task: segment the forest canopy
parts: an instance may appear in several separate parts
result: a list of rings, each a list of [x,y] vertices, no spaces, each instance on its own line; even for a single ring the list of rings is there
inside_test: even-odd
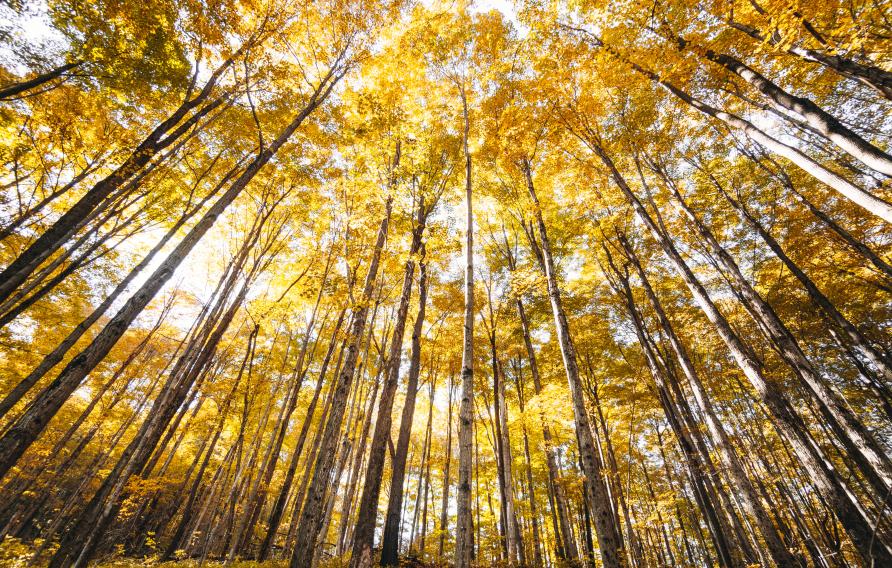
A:
[[[830,568],[892,566],[892,5],[878,0],[94,0],[0,1],[0,566],[250,565],[307,568],[394,566]]]

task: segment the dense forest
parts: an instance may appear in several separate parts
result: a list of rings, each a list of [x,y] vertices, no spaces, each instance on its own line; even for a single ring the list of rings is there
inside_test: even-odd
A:
[[[0,21],[0,566],[250,565],[301,568],[393,566],[892,568],[892,5],[881,0],[453,0],[2,0]]]

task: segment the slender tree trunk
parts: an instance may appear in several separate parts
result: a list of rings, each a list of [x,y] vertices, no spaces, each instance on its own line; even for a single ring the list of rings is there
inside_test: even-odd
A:
[[[530,515],[532,528],[533,542],[533,566],[537,568],[543,566],[543,558],[539,522],[539,515],[532,470],[530,448],[526,422],[524,419],[522,425],[524,452],[526,467],[526,478],[528,495],[530,506]],[[523,386],[518,364],[518,371],[516,375],[516,381],[518,396],[519,410],[522,415],[525,411],[525,403]]]
[[[761,368],[761,363],[756,360],[709,297],[705,289],[685,262],[674,246],[655,223],[602,148],[598,144],[590,142],[589,146],[605,165],[614,181],[635,209],[639,218],[648,228],[687,285],[695,299],[714,326],[736,361],[774,417],[777,428],[793,447],[794,451],[818,487],[832,505],[833,509],[864,560],[869,562],[874,559],[881,563],[892,562],[892,554],[885,543],[877,537],[871,523],[859,505],[847,491],[839,475],[823,455],[808,432],[801,418],[795,411],[774,382],[767,379]]]
[[[550,245],[539,202],[535,192],[530,164],[524,160],[523,168],[529,194],[533,204],[548,284],[548,292],[554,316],[557,335],[572,398],[580,456],[585,477],[585,491],[594,515],[594,523],[598,538],[601,557],[605,568],[615,568],[626,565],[624,556],[620,552],[619,533],[602,473],[602,464],[597,454],[579,374],[576,350],[569,332],[569,324],[565,315]]]
[[[323,426],[322,444],[298,523],[294,551],[290,564],[292,568],[307,568],[312,562],[314,548],[321,529],[324,498],[334,461],[337,438],[342,424],[348,394],[352,384],[361,342],[365,326],[368,309],[377,275],[381,254],[387,235],[392,205],[392,198],[388,197],[385,204],[385,215],[382,219],[359,304],[354,307],[344,363],[336,382],[332,407]]]
[[[212,458],[216,445],[223,430],[230,406],[239,386],[253,345],[249,344],[238,373],[231,389],[227,394],[218,410],[218,421],[204,458],[193,482],[183,509],[183,514],[171,539],[168,546],[162,555],[160,560],[167,560],[171,558],[176,550],[179,549],[185,535],[186,530],[192,519],[193,510],[204,473]],[[256,335],[251,334],[252,341]]]
[[[491,329],[490,338],[493,358],[494,386],[494,406],[497,411],[495,419],[496,423],[495,434],[498,441],[496,448],[500,454],[498,462],[501,470],[502,494],[504,504],[505,536],[507,547],[508,563],[513,564],[519,562],[520,558],[521,536],[519,531],[515,509],[514,486],[511,449],[507,423],[507,406],[505,401],[504,376],[497,356],[495,338],[495,330]]]
[[[433,413],[434,400],[436,387],[436,376],[432,374],[430,378],[430,384],[428,422],[428,433],[429,439],[425,470],[424,492],[424,496],[422,500],[423,506],[419,550],[422,561],[424,561],[426,549],[427,517],[428,515],[428,497],[431,490],[431,460]]]
[[[808,210],[852,249],[873,265],[886,279],[892,280],[892,266],[869,247],[853,236],[826,213],[822,211],[797,190],[786,172],[780,171],[779,176],[784,184]]]
[[[57,67],[47,72],[38,75],[30,79],[8,85],[0,89],[0,100],[9,100],[18,98],[28,91],[49,83],[57,78],[64,77],[66,73],[76,69],[85,63],[83,60],[77,60]]]
[[[697,455],[691,439],[683,427],[673,400],[668,390],[664,376],[667,372],[661,366],[656,356],[654,347],[635,303],[628,280],[628,276],[615,266],[607,250],[609,263],[619,284],[614,284],[616,292],[624,297],[626,307],[645,357],[657,390],[657,396],[683,454],[697,503],[707,523],[721,565],[731,567],[740,565],[732,553],[732,545],[719,519],[718,505],[707,490],[704,474],[704,467]]]
[[[473,436],[474,374],[473,347],[474,315],[474,306],[473,237],[474,229],[472,197],[472,165],[469,147],[469,139],[470,122],[467,97],[463,84],[459,88],[462,103],[464,124],[463,137],[463,146],[465,162],[465,197],[466,219],[464,292],[464,312],[462,362],[462,390],[459,414],[459,455],[456,542],[453,562],[455,568],[470,568],[473,554],[471,510],[471,472],[474,444]]]
[[[810,298],[833,324],[843,332],[843,347],[850,345],[863,357],[880,372],[886,381],[892,382],[892,362],[863,335],[835,306],[820,290],[817,286],[787,254],[780,244],[748,208],[725,191],[724,187],[710,175],[714,185],[744,220],[754,229],[773,252],[799,281],[808,293]],[[840,338],[835,332],[834,337]]]
[[[140,288],[125,304],[88,346],[71,360],[50,385],[42,392],[31,406],[0,438],[0,477],[4,476],[24,452],[46,427],[49,421],[84,379],[105,357],[135,319],[170,278],[176,269],[223,212],[242,191],[256,174],[291,136],[303,122],[325,99],[340,77],[333,68],[310,98],[305,106],[271,144],[259,154],[218,200],[209,208],[198,222]]]
[[[838,54],[832,55],[826,54],[819,51],[792,45],[788,47],[782,46],[779,34],[773,33],[768,39],[757,29],[742,23],[731,20],[729,25],[751,37],[761,43],[768,42],[806,61],[817,63],[831,70],[844,77],[852,79],[870,87],[886,98],[892,101],[892,73],[872,65],[860,63]]]
[[[347,547],[348,536],[347,532],[350,525],[355,495],[365,456],[374,412],[374,405],[377,400],[377,395],[380,385],[380,380],[374,380],[367,412],[364,418],[358,449],[355,455],[349,487],[344,499],[339,540],[339,555],[343,554]]]
[[[820,164],[793,146],[787,144],[769,135],[748,121],[736,115],[715,108],[691,96],[667,81],[660,79],[651,72],[642,70],[644,74],[661,85],[678,98],[705,115],[713,117],[736,129],[741,131],[754,141],[789,160],[801,169],[819,181],[838,192],[867,211],[883,219],[888,223],[892,223],[892,204],[858,186]]]
[[[419,306],[412,333],[412,343],[407,383],[407,393],[403,406],[397,444],[394,454],[391,468],[392,472],[389,499],[382,541],[381,566],[389,566],[398,564],[400,513],[404,496],[404,485],[407,459],[418,388],[421,357],[421,337],[426,310],[427,294],[427,277],[426,264],[422,261],[419,265],[420,276],[419,281]],[[447,464],[450,457],[447,450]]]
[[[438,558],[442,558],[444,554],[444,550],[448,526],[448,511],[450,487],[450,474],[452,454],[452,438],[453,404],[454,378],[452,370],[450,370],[450,375],[448,379],[448,400],[447,423],[447,433],[445,455],[443,490],[441,505],[440,524],[440,535],[438,545]]]
[[[0,273],[0,301],[5,301],[43,261],[59,248],[76,230],[81,219],[88,216],[129,179],[147,165],[158,153],[192,128],[204,117],[224,102],[222,97],[205,104],[220,77],[232,63],[233,58],[229,58],[214,72],[202,90],[197,96],[181,104],[176,111],[154,129],[149,135],[118,168],[88,191],[48,229]],[[184,121],[188,113],[200,106],[204,105]]]
[[[625,58],[610,46],[595,38],[596,44],[622,60],[634,70],[664,88],[680,100],[707,116],[713,117],[742,132],[748,137],[777,154],[786,158],[814,178],[838,192],[867,211],[881,218],[887,222],[892,224],[892,204],[858,186],[815,161],[798,149],[771,136],[748,121],[736,115],[720,110],[705,103],[680,89],[654,72],[644,68],[635,62]]]

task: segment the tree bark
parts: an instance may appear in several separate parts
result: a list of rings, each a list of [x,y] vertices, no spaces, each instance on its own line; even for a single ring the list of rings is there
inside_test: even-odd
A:
[[[469,147],[469,139],[470,121],[467,97],[463,83],[459,88],[462,105],[464,126],[462,139],[465,162],[465,201],[466,217],[464,291],[464,313],[461,380],[462,386],[459,415],[459,457],[456,536],[454,558],[454,568],[470,568],[473,555],[473,547],[471,508],[471,473],[474,445],[473,434],[474,376],[473,346],[474,316],[474,282],[473,261],[474,229],[472,195],[472,162]]]
[[[746,513],[755,520],[773,560],[779,567],[801,565],[801,561],[793,556],[781,537],[759,495],[750,481],[723,425],[713,407],[712,402],[685,348],[670,322],[654,292],[640,262],[625,237],[621,237],[621,245],[636,271],[643,288],[680,366],[693,392],[695,400],[705,420],[713,441],[719,451],[723,464],[731,476]]]
[[[303,122],[326,98],[342,75],[333,68],[316,89],[305,106],[271,144],[258,155],[244,171],[209,209],[163,262],[125,304],[88,346],[71,360],[55,379],[38,397],[34,403],[0,438],[0,477],[4,476],[24,452],[43,431],[50,420],[87,375],[101,362],[131,324],[168,280],[172,277],[173,273],[217,219],[242,191],[256,174],[291,136]]]
[[[392,197],[388,197],[385,204],[385,214],[381,222],[361,297],[352,314],[345,359],[336,383],[332,405],[324,425],[320,450],[304,504],[298,521],[294,551],[290,562],[291,568],[304,568],[311,565],[315,546],[322,527],[325,495],[333,467],[337,440],[341,427],[348,395],[353,379],[365,327],[368,309],[377,275],[381,254],[387,235],[392,206]]]
[[[761,368],[761,363],[756,360],[709,297],[705,289],[685,262],[672,243],[652,219],[609,157],[596,142],[588,140],[589,147],[601,160],[608,170],[613,180],[635,209],[637,216],[647,227],[688,287],[698,304],[711,322],[761,399],[769,409],[781,434],[793,446],[793,450],[818,487],[831,504],[834,511],[864,560],[869,563],[874,559],[881,563],[892,563],[892,554],[885,543],[876,535],[871,522],[844,486],[840,476],[824,456],[807,430],[804,423],[774,382],[766,378]]]
[[[426,311],[427,295],[427,274],[426,265],[422,260],[419,264],[419,306],[412,333],[410,363],[407,379],[407,393],[403,406],[397,444],[392,461],[391,470],[392,470],[390,492],[382,541],[381,566],[398,565],[400,515],[404,494],[404,485],[409,445],[417,395],[421,356],[421,336]],[[449,458],[447,451],[447,464]]]
[[[594,521],[601,557],[605,568],[617,568],[626,565],[624,556],[620,552],[619,535],[602,471],[602,464],[597,454],[580,379],[576,351],[569,329],[569,324],[564,311],[560,290],[558,286],[553,257],[541,209],[533,183],[530,163],[525,160],[522,165],[538,229],[548,285],[548,293],[555,321],[555,327],[571,394],[579,446],[579,451],[585,477],[585,491],[594,515]]]

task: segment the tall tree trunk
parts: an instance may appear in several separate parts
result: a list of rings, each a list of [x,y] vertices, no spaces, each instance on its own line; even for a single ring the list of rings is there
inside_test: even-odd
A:
[[[684,457],[691,483],[698,505],[710,531],[720,565],[729,567],[741,565],[732,553],[732,543],[719,518],[718,505],[707,490],[707,482],[704,478],[705,468],[698,456],[691,440],[682,423],[664,378],[669,373],[660,364],[655,353],[655,348],[636,305],[627,276],[615,266],[608,250],[604,249],[608,254],[608,262],[618,283],[614,283],[615,291],[624,298],[625,304],[655,384],[658,398]]]
[[[820,290],[814,282],[787,254],[782,246],[748,208],[730,195],[714,176],[708,174],[713,184],[738,213],[741,218],[749,224],[808,292],[810,298],[833,324],[844,333],[843,346],[850,345],[863,357],[880,372],[886,381],[892,382],[892,362],[861,333],[835,306]],[[840,337],[834,333],[834,337]]]
[[[128,180],[148,164],[158,153],[192,128],[204,117],[224,102],[223,96],[207,102],[213,92],[220,77],[241,54],[250,46],[246,43],[232,56],[224,61],[211,75],[202,90],[194,97],[185,101],[165,120],[161,123],[146,137],[126,160],[108,176],[99,182],[88,191],[68,210],[34,241],[11,263],[0,274],[0,301],[6,300],[44,260],[59,248],[75,231],[80,220],[88,216]],[[193,109],[198,109],[190,116],[186,118]]]
[[[625,237],[621,237],[620,242],[628,258],[634,267],[659,323],[693,392],[695,401],[705,420],[713,441],[717,447],[724,466],[729,473],[747,514],[755,520],[774,562],[779,566],[794,566],[800,563],[790,552],[772,521],[771,517],[745,472],[742,464],[721,421],[715,411],[711,400],[685,348],[664,311],[639,260]]]
[[[539,525],[540,521],[532,470],[530,448],[526,420],[522,420],[522,427],[524,450],[524,454],[526,466],[526,477],[527,489],[530,506],[530,516],[533,539],[533,566],[537,568],[543,566],[543,558],[540,531]],[[516,376],[515,376],[518,395],[518,405],[520,413],[523,415],[525,411],[525,400],[523,388],[523,381],[520,371],[520,366],[518,362]]]
[[[404,279],[391,340],[385,381],[380,400],[370,451],[364,486],[358,512],[350,565],[354,568],[368,568],[372,562],[371,555],[377,516],[384,465],[388,443],[391,443],[392,409],[398,383],[403,339],[414,280],[415,262],[414,258],[421,249],[426,215],[423,198],[419,200],[419,207],[408,258],[404,267]],[[393,164],[394,170],[399,164],[400,146],[398,141]]]
[[[419,264],[419,306],[412,333],[410,363],[407,380],[407,391],[401,415],[400,429],[391,467],[392,475],[385,523],[382,540],[381,566],[398,565],[400,515],[404,494],[404,483],[406,472],[406,466],[412,426],[417,396],[421,357],[421,337],[426,310],[427,296],[427,274],[426,265],[422,260]],[[447,465],[449,457],[447,449]],[[445,487],[443,492],[449,492]],[[448,488],[448,479],[445,484]]]
[[[520,561],[521,536],[519,531],[515,509],[512,457],[507,426],[507,406],[505,401],[504,378],[497,355],[495,339],[495,328],[490,330],[490,339],[493,362],[494,384],[494,395],[496,450],[499,454],[497,462],[499,466],[500,472],[505,525],[504,529],[507,548],[507,558],[510,565]]]
[[[41,362],[0,401],[0,417],[4,417],[41,378],[63,359],[65,355],[97,320],[98,321],[134,280],[152,261],[168,242],[194,214],[201,210],[205,203],[218,192],[239,169],[240,163],[225,175],[215,187],[195,206],[183,213],[177,221],[159,241],[98,306],[67,335]]]
[[[337,440],[341,427],[348,395],[354,378],[360,346],[364,333],[369,304],[377,276],[381,254],[386,240],[392,207],[392,197],[388,197],[385,204],[385,214],[381,222],[361,297],[352,314],[345,359],[335,385],[332,407],[325,421],[319,455],[297,525],[294,550],[290,564],[292,568],[305,568],[311,565],[315,546],[322,527],[324,498],[333,467]]]
[[[251,339],[233,385],[229,391],[218,409],[218,421],[204,458],[193,482],[183,509],[183,513],[179,523],[167,547],[162,555],[160,560],[169,560],[180,546],[185,535],[186,530],[192,519],[193,510],[198,493],[205,471],[213,456],[214,450],[221,434],[228,414],[231,403],[239,387],[250,354],[253,348],[253,340],[257,337],[253,332],[250,337]]]
[[[860,506],[846,489],[839,475],[825,458],[806,428],[804,423],[775,383],[765,377],[760,364],[733,330],[730,324],[718,310],[697,278],[681,257],[674,245],[655,223],[604,150],[594,141],[588,140],[589,146],[607,168],[613,180],[636,210],[637,216],[647,227],[688,287],[698,304],[711,322],[761,399],[770,410],[779,431],[793,447],[795,453],[821,491],[831,504],[834,511],[864,560],[870,562],[873,558],[881,563],[892,562],[892,554],[885,543],[877,537],[871,523]]]
[[[425,559],[428,507],[428,497],[431,490],[431,460],[433,413],[434,402],[436,386],[436,376],[431,373],[430,380],[430,384],[428,422],[428,433],[429,439],[425,470],[424,485],[424,496],[422,500],[423,504],[419,550],[422,561]]]
[[[664,88],[680,100],[703,114],[717,119],[729,126],[742,132],[752,140],[761,144],[773,152],[788,159],[801,169],[819,181],[838,192],[867,211],[881,218],[887,222],[892,224],[892,204],[858,186],[814,160],[798,149],[771,136],[748,121],[736,115],[723,111],[705,103],[677,87],[672,83],[633,61],[627,59],[610,46],[602,42],[599,38],[592,36],[597,45],[619,58],[637,72]]]
[[[643,71],[645,75],[661,85],[678,98],[705,115],[713,117],[742,132],[748,137],[788,160],[819,181],[838,192],[867,211],[879,217],[888,223],[892,223],[892,204],[858,186],[814,160],[798,149],[771,136],[748,121],[736,115],[720,110],[705,103],[683,91],[649,71]]]
[[[72,359],[49,386],[42,392],[31,406],[0,438],[0,477],[4,476],[24,452],[46,427],[49,421],[84,379],[104,358],[150,301],[171,277],[176,269],[218,218],[242,191],[256,174],[291,136],[303,122],[326,98],[342,75],[331,69],[329,73],[317,87],[303,108],[273,142],[252,161],[245,170],[210,208],[140,288],[124,305],[87,347]]]
[[[473,237],[474,229],[472,195],[472,165],[469,143],[470,118],[466,91],[462,83],[459,88],[462,103],[464,127],[462,140],[465,162],[465,202],[466,216],[464,294],[464,315],[462,353],[462,390],[459,414],[459,457],[456,536],[454,559],[454,568],[470,568],[473,554],[471,507],[471,472],[474,444],[473,436],[474,376],[473,346],[474,316],[474,304]]]
[[[555,327],[571,394],[579,446],[579,451],[585,477],[585,489],[588,501],[592,508],[601,557],[605,568],[616,568],[626,565],[624,556],[620,552],[619,533],[602,473],[602,464],[597,454],[580,379],[576,352],[563,306],[550,244],[540,206],[533,183],[531,166],[525,159],[522,166],[533,207],[539,235],[548,286],[548,293],[555,321]]]
[[[566,496],[563,487],[559,482],[559,473],[555,457],[551,431],[543,412],[541,416],[544,444],[544,450],[549,476],[549,481],[553,495],[553,510],[558,522],[555,526],[555,531],[562,557],[572,564],[578,561],[578,552],[569,521],[569,512]],[[542,395],[542,385],[536,355],[532,344],[528,320],[522,300],[518,298],[516,302],[524,341],[530,366],[536,394]]]

